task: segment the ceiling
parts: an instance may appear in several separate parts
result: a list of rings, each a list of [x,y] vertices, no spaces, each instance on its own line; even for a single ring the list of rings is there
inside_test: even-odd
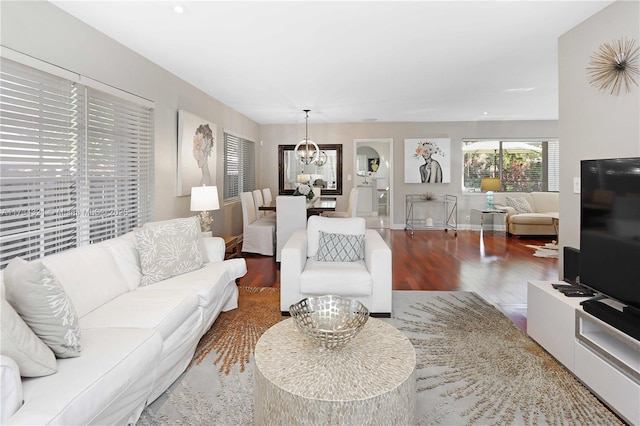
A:
[[[52,3],[227,105],[261,124],[304,122],[303,109],[310,109],[309,122],[399,122],[505,120],[558,120],[558,72],[557,49],[558,37],[612,2],[608,1],[308,1],[232,1],[56,1]],[[179,4],[186,10],[180,14],[173,10]]]

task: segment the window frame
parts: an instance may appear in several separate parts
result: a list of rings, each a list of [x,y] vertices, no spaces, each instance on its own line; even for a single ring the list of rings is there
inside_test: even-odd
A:
[[[480,181],[477,186],[467,187],[467,154],[463,148],[468,144],[476,142],[498,142],[499,148],[495,154],[495,163],[497,163],[498,168],[494,177],[500,177],[503,181],[505,172],[504,167],[505,157],[505,153],[509,148],[503,148],[503,144],[518,142],[535,144],[541,147],[540,176],[538,183],[539,187],[534,189],[527,189],[519,188],[511,190],[503,185],[502,192],[528,192],[532,191],[555,192],[559,191],[559,140],[556,138],[493,138],[489,139],[481,138],[466,138],[462,140],[461,151],[462,170],[461,171],[461,189],[464,194],[480,193]],[[486,171],[487,175],[478,177],[492,177],[492,172],[490,168]],[[489,161],[492,168],[494,161]],[[490,153],[485,153],[488,157]]]

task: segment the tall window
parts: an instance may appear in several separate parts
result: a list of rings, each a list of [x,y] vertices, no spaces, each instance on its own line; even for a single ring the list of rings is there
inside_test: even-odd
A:
[[[488,140],[465,140],[463,144],[463,191],[468,192],[480,191],[482,179],[487,177],[500,178],[503,192],[559,191],[559,145],[557,140],[542,141],[526,140],[511,141]]]
[[[152,109],[12,61],[3,57],[0,66],[0,87],[1,91],[0,122],[0,267],[4,268],[10,259],[17,256],[31,260],[71,248],[97,242],[124,234],[152,218],[153,166],[153,113]]]
[[[238,198],[240,193],[255,190],[255,142],[224,132],[224,200],[232,200]]]

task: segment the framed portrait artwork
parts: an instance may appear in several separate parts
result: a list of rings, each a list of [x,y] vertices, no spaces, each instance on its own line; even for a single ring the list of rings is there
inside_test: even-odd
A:
[[[216,152],[217,126],[209,121],[184,110],[178,110],[178,154],[177,177],[177,196],[190,195],[192,187],[204,185],[209,186],[216,185],[215,179],[216,173]]]
[[[450,159],[451,155],[449,138],[421,138],[419,139],[405,139],[404,157],[405,159],[405,183],[450,183],[451,174],[450,165]]]

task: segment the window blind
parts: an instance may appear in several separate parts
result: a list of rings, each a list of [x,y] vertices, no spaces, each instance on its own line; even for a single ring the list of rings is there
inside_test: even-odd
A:
[[[232,200],[238,198],[241,192],[253,191],[255,188],[255,143],[246,139],[224,132],[224,170],[225,174],[224,185],[224,200]]]
[[[106,95],[60,77],[2,58],[0,64],[0,265],[3,269],[10,259],[17,256],[29,260],[122,234],[150,219],[152,206],[152,154],[153,132],[152,109],[121,101],[111,95]]]

